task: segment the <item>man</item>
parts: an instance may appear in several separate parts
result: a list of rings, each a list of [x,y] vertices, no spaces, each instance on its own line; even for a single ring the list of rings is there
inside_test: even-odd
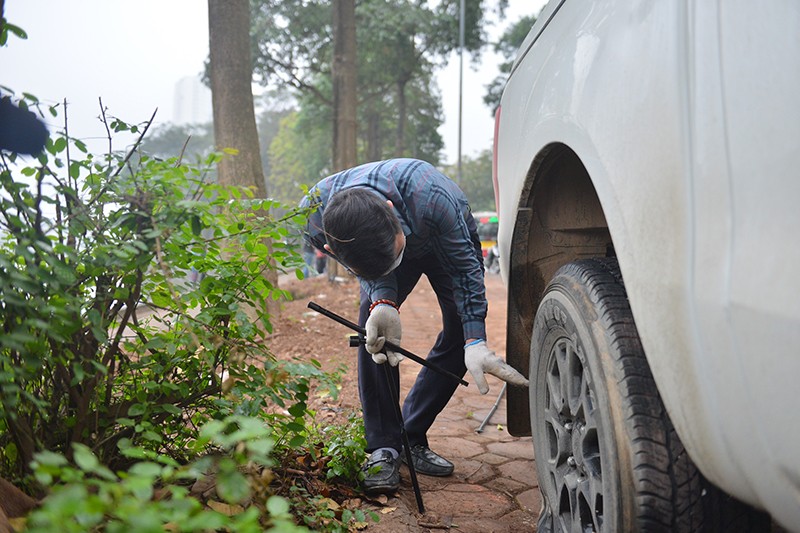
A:
[[[305,238],[319,249],[326,251],[360,279],[361,289],[359,324],[366,329],[366,344],[358,349],[359,392],[362,406],[369,459],[365,467],[364,490],[369,493],[394,492],[399,486],[399,464],[402,450],[400,424],[382,363],[389,363],[393,390],[399,390],[398,364],[403,356],[383,348],[386,341],[399,345],[402,337],[400,307],[423,273],[427,276],[441,307],[443,328],[426,359],[461,377],[469,370],[482,395],[489,390],[484,374],[488,372],[510,383],[527,386],[528,381],[489,350],[486,343],[485,317],[487,312],[480,241],[466,197],[456,184],[426,162],[412,159],[394,159],[366,164],[340,172],[322,180],[313,188],[300,206],[317,208],[308,221]],[[423,367],[403,404],[403,417],[416,472],[436,476],[447,476],[453,473],[453,464],[429,449],[426,433],[454,393],[458,383],[452,379]]]

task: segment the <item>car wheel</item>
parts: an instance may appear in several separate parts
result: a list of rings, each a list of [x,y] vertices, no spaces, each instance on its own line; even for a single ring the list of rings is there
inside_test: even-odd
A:
[[[563,266],[548,285],[535,317],[532,335],[530,366],[530,405],[536,463],[543,503],[538,532],[645,531],[691,532],[716,529],[704,521],[704,509],[713,501],[718,506],[720,492],[703,479],[683,448],[660,399],[640,342],[616,259],[601,258],[576,261]],[[763,514],[755,512],[755,528],[764,526]],[[758,531],[748,526],[741,531]],[[751,509],[741,503],[738,508]]]

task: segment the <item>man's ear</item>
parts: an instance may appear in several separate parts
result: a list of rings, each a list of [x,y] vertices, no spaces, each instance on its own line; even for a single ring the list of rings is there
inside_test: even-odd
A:
[[[335,255],[332,250],[330,246],[326,243],[325,245],[324,243],[324,249],[329,253],[334,256],[336,256]]]
[[[391,207],[393,207],[393,202],[391,200],[387,200],[387,204]]]

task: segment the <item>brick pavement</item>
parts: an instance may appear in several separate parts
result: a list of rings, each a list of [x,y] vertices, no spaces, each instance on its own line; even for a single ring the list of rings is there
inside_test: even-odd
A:
[[[464,533],[512,533],[536,530],[536,520],[541,503],[530,437],[520,438],[510,436],[505,430],[506,404],[504,397],[481,434],[475,432],[490,411],[502,389],[502,381],[489,376],[490,392],[485,396],[480,395],[474,385],[459,388],[428,434],[430,446],[433,450],[454,462],[456,470],[451,477],[441,478],[418,475],[427,514],[419,515],[407,467],[402,466],[401,490],[378,510],[382,521],[367,528],[373,532],[425,532],[451,528]],[[423,357],[432,343],[430,335],[431,327],[439,328],[438,307],[431,308],[430,302],[436,300],[429,285],[422,281],[403,306],[404,347]],[[505,337],[505,291],[499,276],[487,276],[487,294],[490,304],[488,327],[491,347],[503,356]],[[404,397],[415,378],[419,367],[409,360],[401,363],[401,393]]]

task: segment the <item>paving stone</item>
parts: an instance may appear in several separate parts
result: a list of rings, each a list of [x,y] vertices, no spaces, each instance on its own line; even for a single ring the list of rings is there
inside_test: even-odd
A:
[[[497,467],[501,476],[509,478],[532,487],[538,486],[537,473],[533,461],[525,460],[516,460]]]
[[[507,457],[517,459],[524,458],[532,461],[534,458],[534,453],[532,443],[530,437],[524,437],[504,442],[497,442],[486,445],[490,452]]]
[[[505,494],[495,492],[478,485],[466,484],[452,485],[425,498],[425,508],[441,515],[473,517],[471,519],[488,518],[497,518],[517,508],[515,502]]]
[[[454,482],[452,478],[448,477],[448,478],[429,476],[418,474],[417,479],[421,490],[423,494],[432,492],[441,491]],[[408,488],[413,492],[413,486],[411,481],[410,475],[406,469],[403,473],[404,478],[407,482]]]
[[[467,516],[458,516],[453,519],[453,527],[452,531],[456,531],[460,533],[517,533],[525,530],[513,529],[514,525],[491,519],[477,519]]]
[[[477,393],[477,389],[474,389],[470,395],[461,397],[460,398],[466,406],[474,410],[485,409],[490,409],[496,400],[496,394],[499,393],[499,388],[494,396],[491,390],[485,396]],[[498,413],[500,410],[500,406],[498,406]],[[504,414],[502,418],[506,418]]]
[[[521,493],[530,488],[529,484],[522,483],[503,476],[499,476],[485,483],[485,486],[490,489],[514,495]]]
[[[483,435],[491,438],[495,440],[502,439],[514,438],[507,432],[507,428],[505,424],[505,420],[499,420],[495,417],[492,417],[491,422],[485,425],[481,433],[476,432],[480,424],[480,422],[476,424],[474,430],[476,435]],[[481,423],[482,421],[482,417],[480,417]]]
[[[536,531],[538,513],[532,513],[522,510],[516,510],[498,519],[501,524],[507,524],[509,527],[509,531],[516,533],[528,531],[532,532]]]
[[[475,423],[467,419],[451,420],[441,420],[437,417],[437,422],[427,433],[429,441],[436,437],[449,436],[459,436],[473,432],[474,432]]]
[[[461,436],[463,439],[483,445],[498,442],[498,435],[494,434],[490,432],[476,433],[474,430],[470,432]],[[477,429],[477,424],[475,426]]]
[[[538,488],[534,488],[517,495],[516,499],[521,508],[535,514],[537,517],[542,505],[542,498],[540,490]]]
[[[470,458],[481,454],[485,452],[484,447],[479,444],[456,437],[440,437],[435,439],[431,439],[429,442],[433,450],[440,455],[452,461],[456,458]]]
[[[503,456],[492,453],[485,453],[475,457],[476,460],[487,463],[491,465],[498,465],[503,464],[511,460],[507,457]]]
[[[494,478],[498,476],[498,472],[495,468],[488,464],[482,463],[479,468],[466,478],[469,483],[483,484]]]

